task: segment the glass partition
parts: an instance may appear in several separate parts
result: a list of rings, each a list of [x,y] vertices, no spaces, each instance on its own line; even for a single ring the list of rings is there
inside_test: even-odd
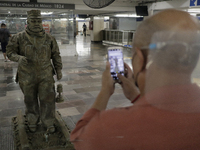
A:
[[[58,12],[54,12],[53,14],[49,16],[45,16],[43,22],[47,21],[49,22],[50,30],[49,29],[50,34],[52,34],[57,40],[61,42],[61,44],[68,44],[73,43],[74,35],[73,18],[73,12],[71,11],[63,13]]]
[[[6,16],[1,15],[0,18],[0,24],[3,23],[5,23],[11,34],[15,34],[24,30],[25,30],[26,24],[26,17],[17,16],[10,14],[12,15]]]
[[[58,43],[63,44],[74,44],[74,24],[73,15],[74,17],[73,11],[67,10],[65,12],[53,11],[45,11],[41,10],[42,17],[43,21],[42,20],[43,27],[47,33],[49,33],[53,35],[56,39]],[[27,19],[26,10],[13,10],[11,11],[5,10],[5,14],[0,14],[0,23],[5,23],[11,34],[15,34],[25,30],[25,29],[27,25]]]

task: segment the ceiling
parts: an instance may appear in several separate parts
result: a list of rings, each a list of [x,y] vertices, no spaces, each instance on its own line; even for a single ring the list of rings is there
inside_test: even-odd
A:
[[[110,15],[118,13],[129,12],[135,12],[135,6],[136,6],[142,3],[150,3],[154,2],[167,1],[165,0],[116,0],[110,5],[104,8],[100,9],[93,9],[89,7],[84,4],[83,0],[57,0],[58,3],[64,3],[71,4],[75,4],[75,7],[74,14],[79,14],[98,15]],[[6,15],[13,14],[20,14],[25,15],[28,9],[29,10],[31,9],[23,8],[14,8],[4,7],[0,7],[0,14],[8,14]],[[52,10],[44,9],[41,11],[52,11],[55,13],[61,12],[62,13],[67,11],[65,10]],[[36,2],[40,3],[44,3],[47,2],[46,0],[39,0]],[[49,3],[55,3],[55,0],[48,0],[48,2]],[[20,1],[24,2],[26,1],[24,0],[11,0],[14,1],[18,2]],[[9,3],[9,0],[5,0],[3,1],[8,1]],[[30,0],[26,0],[28,3],[29,1]]]
[[[83,3],[83,0],[74,0],[74,2],[76,6],[75,13],[78,14],[84,14],[97,15],[113,13],[126,12],[135,12],[135,6],[143,4],[146,4],[155,2],[166,1],[170,1],[168,0],[115,0],[113,3],[106,7],[101,9],[94,9],[90,8]]]

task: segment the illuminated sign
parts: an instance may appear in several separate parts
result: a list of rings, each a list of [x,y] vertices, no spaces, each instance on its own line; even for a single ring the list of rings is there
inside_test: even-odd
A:
[[[74,4],[70,4],[54,3],[37,3],[21,2],[6,2],[0,1],[0,7],[13,7],[28,8],[35,8],[50,9],[75,9],[75,5]]]

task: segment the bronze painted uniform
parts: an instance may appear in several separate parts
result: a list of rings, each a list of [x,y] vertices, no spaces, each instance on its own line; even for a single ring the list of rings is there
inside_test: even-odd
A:
[[[53,76],[55,73],[54,69],[61,71],[62,67],[62,63],[60,55],[59,48],[56,41],[54,37],[47,33],[40,39],[33,35],[31,41],[29,36],[26,31],[24,31],[19,33],[12,37],[7,46],[7,55],[10,60],[17,62],[20,56],[26,56],[28,63],[28,65],[20,65],[19,63],[17,74],[16,81],[18,81],[21,89],[23,93],[26,107],[26,114],[29,124],[37,124],[41,120],[46,127],[51,126],[54,121],[55,117],[55,89],[54,84],[55,82]]]

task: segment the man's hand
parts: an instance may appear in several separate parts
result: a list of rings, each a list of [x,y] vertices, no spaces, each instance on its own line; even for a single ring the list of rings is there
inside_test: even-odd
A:
[[[57,76],[57,80],[60,80],[62,78],[62,74],[61,70],[57,70],[56,72]]]
[[[106,65],[106,69],[103,73],[102,78],[102,86],[101,90],[96,99],[94,103],[91,108],[93,108],[97,109],[101,111],[101,110],[105,110],[107,106],[107,104],[111,95],[114,93],[114,85],[115,83],[112,77],[111,78],[110,69],[110,64],[108,61]]]
[[[19,65],[27,65],[28,63],[27,58],[24,56],[19,56],[19,60],[18,61]]]
[[[118,74],[118,78],[120,79],[121,83],[121,85],[123,89],[124,94],[126,97],[127,98],[132,101],[133,100],[137,97],[140,93],[139,89],[136,87],[135,82],[133,78],[133,73],[130,67],[125,63],[123,64],[125,64],[125,68],[126,72],[125,73],[126,77],[125,77],[120,74]]]
[[[103,73],[102,78],[102,87],[101,91],[102,91],[107,94],[111,96],[114,92],[115,87],[114,85],[115,83],[111,75],[110,70],[110,64],[108,61],[106,64],[106,69]]]

